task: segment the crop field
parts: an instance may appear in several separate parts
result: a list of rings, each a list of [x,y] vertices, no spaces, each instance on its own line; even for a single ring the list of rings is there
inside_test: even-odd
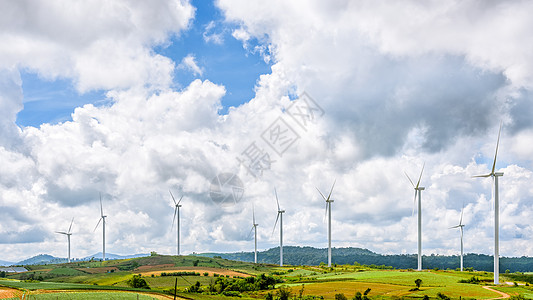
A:
[[[72,292],[57,292],[34,294],[27,294],[24,299],[31,300],[55,300],[60,299],[71,300],[97,300],[102,299],[125,300],[137,300],[135,299],[144,300],[163,299],[167,299],[170,297],[163,297],[158,295],[142,294],[138,293],[117,291],[118,292],[82,292],[78,291]]]
[[[422,271],[381,269],[357,265],[340,265],[333,268],[322,266],[278,266],[240,262],[217,258],[190,256],[157,256],[101,262],[85,262],[40,266],[27,266],[29,271],[17,274],[8,274],[7,279],[0,279],[0,299],[20,299],[24,293],[25,299],[138,299],[171,299],[177,279],[176,292],[181,298],[192,299],[263,299],[269,294],[276,298],[282,289],[291,293],[291,297],[308,296],[334,300],[337,294],[342,294],[350,300],[358,293],[368,291],[368,299],[422,299],[425,295],[431,299],[442,299],[443,295],[452,299],[493,299],[501,297],[495,290],[502,292],[510,296],[519,295],[525,299],[533,299],[533,289],[528,282],[533,275],[518,273],[501,275],[501,281],[511,283],[498,286],[492,285],[492,273],[484,272],[464,272],[445,270],[426,270]],[[142,289],[132,283],[135,278],[142,281],[147,289]],[[415,283],[417,279],[422,280],[418,289]],[[488,290],[483,286],[490,286],[494,291]]]

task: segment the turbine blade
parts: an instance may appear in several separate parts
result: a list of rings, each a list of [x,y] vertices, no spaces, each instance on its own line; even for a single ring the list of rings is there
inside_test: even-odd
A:
[[[411,184],[412,184],[413,188],[415,188],[415,186],[413,182],[406,172],[404,170],[404,173],[407,177]]]
[[[498,136],[496,149],[495,154],[495,155],[492,168],[491,174],[494,174],[495,170],[495,168],[497,156],[499,144],[501,131],[502,126],[502,122],[501,121]]]
[[[68,233],[72,232],[71,231],[72,226],[74,218],[72,218],[71,223],[68,230]]]
[[[278,198],[276,188],[275,189],[275,194],[277,203],[278,211],[282,210],[280,208],[280,207]]]
[[[255,227],[255,215],[254,206],[252,202],[253,217],[253,223]]]
[[[104,216],[103,211],[102,201],[101,192],[100,195],[100,199],[101,213],[102,218]]]
[[[94,230],[92,231],[96,231],[96,230],[103,218],[101,217],[98,222],[97,225],[96,225]]]
[[[425,166],[425,162],[424,161],[423,167],[420,174],[416,187],[417,188],[418,188],[420,183],[421,179]]]
[[[178,208],[176,205],[174,212],[173,221],[172,223],[171,230],[173,229],[173,225],[174,225],[177,213],[177,208]]]
[[[462,206],[460,221],[458,226],[461,226],[462,224],[463,217],[464,207],[464,201],[463,203],[463,208]]]
[[[251,238],[252,233],[255,227],[256,226],[252,226],[252,227],[247,237],[247,240]]]
[[[171,191],[169,189],[169,192],[172,198],[175,205],[179,204],[176,202],[174,197]]]
[[[56,231],[56,233],[67,235],[67,233],[65,232],[60,232]]]
[[[495,179],[493,176],[492,180],[491,193],[491,202],[492,210],[494,210],[494,200],[495,202],[494,191]]]
[[[476,175],[471,177],[474,178],[482,178],[480,177],[485,178],[492,176],[492,174],[487,174],[483,175]]]
[[[324,223],[326,221],[328,210],[328,202],[326,202],[325,213],[323,221]]]
[[[416,208],[416,202],[417,190],[415,190],[414,199],[412,211],[412,216],[414,216],[415,206]]]
[[[456,225],[456,226],[449,227],[449,229],[457,228],[462,227],[460,225]]]
[[[323,198],[324,200],[328,200],[326,198],[316,186],[316,188],[317,190]]]
[[[331,195],[336,182],[336,179],[335,179],[329,194],[327,200],[330,200],[330,197]]]
[[[177,204],[179,205],[182,200],[184,196],[182,195],[179,200]]]
[[[277,225],[278,220],[280,215],[280,213],[278,212],[274,227],[272,233],[273,236],[275,229]]]

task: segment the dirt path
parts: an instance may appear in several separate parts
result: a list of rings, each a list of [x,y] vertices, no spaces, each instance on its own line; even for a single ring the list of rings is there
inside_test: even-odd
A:
[[[483,286],[483,288],[493,292],[497,293],[501,295],[501,297],[497,298],[493,298],[487,300],[502,299],[510,298],[510,295],[506,293],[490,288],[492,287],[487,286]]]

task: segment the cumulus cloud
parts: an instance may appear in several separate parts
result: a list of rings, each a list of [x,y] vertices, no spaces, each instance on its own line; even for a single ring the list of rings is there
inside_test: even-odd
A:
[[[124,0],[115,2],[99,1],[89,3],[29,1],[2,2],[0,12],[1,25],[0,68],[20,67],[37,73],[43,78],[49,79],[64,78],[72,79],[80,92],[99,89],[127,88],[134,85],[150,85],[157,88],[167,86],[172,80],[173,63],[170,59],[153,53],[150,46],[167,44],[171,34],[178,34],[187,27],[195,12],[194,8],[186,1],[159,1],[155,4]]]
[[[530,20],[523,13],[530,5],[522,2],[491,3],[464,2],[383,4],[371,2],[263,2],[223,0],[217,2],[229,25],[238,24],[232,34],[250,51],[260,51],[274,62],[271,73],[259,76],[253,100],[219,115],[225,88],[208,80],[195,80],[178,92],[169,88],[175,61],[153,53],[152,46],[169,44],[169,36],[186,30],[195,10],[186,2],[162,2],[146,8],[140,3],[117,2],[85,7],[77,14],[65,15],[52,5],[51,13],[41,18],[58,20],[55,26],[39,22],[26,2],[3,4],[28,20],[23,27],[11,24],[20,19],[5,19],[2,39],[10,40],[17,50],[0,48],[2,72],[2,133],[0,162],[8,167],[0,170],[0,205],[9,213],[10,223],[2,223],[0,233],[11,242],[2,246],[6,253],[31,253],[36,245],[54,255],[64,255],[61,237],[44,234],[64,228],[76,216],[72,250],[78,257],[99,252],[101,236],[93,231],[99,216],[99,192],[108,218],[108,251],[114,253],[150,252],[175,253],[175,233],[170,230],[174,208],[168,190],[183,198],[182,217],[183,252],[252,250],[248,237],[254,203],[261,249],[279,244],[272,232],[277,210],[274,193],[275,186],[284,214],[286,244],[326,247],[325,203],[316,190],[328,191],[336,179],[332,212],[334,246],[359,246],[383,253],[414,253],[416,249],[416,217],[412,216],[413,190],[403,171],[416,177],[425,161],[422,202],[424,253],[457,254],[458,233],[447,228],[457,224],[464,203],[465,251],[491,253],[492,241],[491,179],[471,179],[472,175],[486,173],[492,163],[499,121],[504,121],[497,168],[506,174],[500,179],[502,255],[533,255],[533,249],[526,238],[531,235],[532,193],[528,183],[532,175],[529,143],[533,135],[528,114],[531,109],[529,66],[532,62],[529,35],[525,36]],[[72,121],[17,129],[13,119],[22,106],[19,68],[28,68],[45,78],[70,77],[80,91],[100,89],[107,90],[107,105],[88,104],[74,110]],[[219,207],[208,197],[211,180],[222,171],[238,174],[245,187],[243,199],[235,206]],[[303,128],[289,114],[289,105],[305,90],[325,112]],[[299,138],[282,153],[277,155],[265,137],[266,130],[281,117]],[[273,164],[258,178],[237,160],[253,144],[262,153],[269,153]],[[191,53],[177,65],[202,77],[202,70]],[[81,11],[93,11],[98,17],[92,27]],[[18,232],[27,238],[14,239]],[[10,146],[18,138],[18,148]],[[219,32],[212,26],[207,33]]]
[[[185,69],[191,71],[194,75],[201,76],[203,75],[203,69],[198,66],[195,56],[191,54],[188,54],[187,56],[183,58],[181,63],[178,67],[178,69]]]

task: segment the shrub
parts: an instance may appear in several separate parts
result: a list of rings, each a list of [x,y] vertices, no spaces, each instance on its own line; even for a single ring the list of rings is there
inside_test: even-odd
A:
[[[479,284],[481,282],[479,278],[475,276],[473,276],[469,279],[465,279],[459,280],[459,283],[464,283],[475,284]]]
[[[289,300],[290,296],[291,296],[291,292],[289,288],[284,287],[280,287],[276,293],[279,300]]]
[[[338,293],[340,294],[335,294],[335,300],[347,300],[347,297],[342,293]],[[360,296],[360,293],[359,294]]]
[[[224,296],[235,297],[242,297],[242,295],[237,291],[225,291],[222,293]]]
[[[438,292],[437,295],[438,298],[441,299],[446,300],[450,300],[450,297],[447,296],[440,292]]]
[[[205,276],[209,276],[209,273],[208,272],[204,272],[203,275]]]
[[[133,277],[126,282],[128,285],[134,288],[137,288],[150,289],[150,288],[145,280],[139,275],[133,275]]]

